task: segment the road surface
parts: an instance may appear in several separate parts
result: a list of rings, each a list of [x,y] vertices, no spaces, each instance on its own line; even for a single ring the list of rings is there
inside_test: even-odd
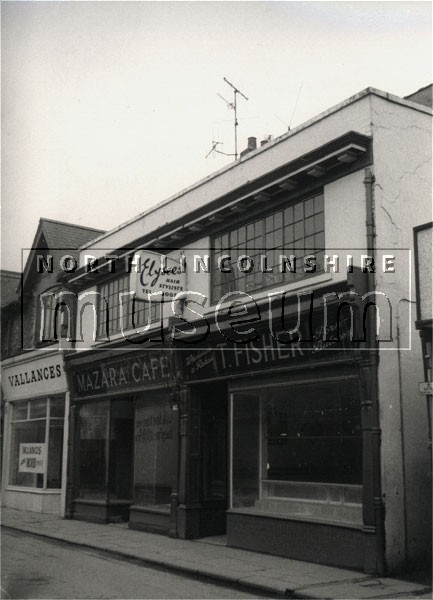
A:
[[[254,598],[254,595],[211,583],[194,580],[184,576],[118,559],[104,553],[82,548],[2,528],[2,598],[7,599],[112,599],[169,599],[173,598],[186,599],[229,599]]]

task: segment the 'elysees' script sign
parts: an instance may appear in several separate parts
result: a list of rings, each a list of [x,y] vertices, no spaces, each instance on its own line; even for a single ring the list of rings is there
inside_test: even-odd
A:
[[[131,273],[131,291],[135,291],[136,294],[135,299],[149,301],[149,294],[156,293],[162,294],[165,299],[172,299],[180,292],[185,291],[185,269],[181,262],[167,256],[146,250],[140,250],[135,253],[134,260],[135,268]]]

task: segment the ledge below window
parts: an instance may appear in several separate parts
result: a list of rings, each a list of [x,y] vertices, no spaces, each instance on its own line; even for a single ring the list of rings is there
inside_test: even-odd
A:
[[[47,489],[37,488],[33,488],[17,486],[7,486],[5,491],[29,493],[38,494],[58,494],[62,493],[60,488]]]
[[[262,496],[249,506],[235,507],[231,511],[241,512],[263,516],[333,524],[345,526],[362,527],[363,520],[362,509],[362,486],[356,485],[332,484],[262,480]]]
[[[314,523],[358,530],[362,530],[363,526],[362,523],[353,523],[340,520],[333,520],[329,518],[309,517],[304,515],[275,513],[260,511],[255,507],[243,507],[241,508],[234,508],[226,510],[227,514],[236,515],[235,514],[253,516],[258,518],[273,519],[278,519],[288,521],[293,521],[309,523]]]
[[[170,513],[170,504],[165,505],[131,505],[129,510],[133,511],[132,510],[145,513],[149,513],[169,515]]]

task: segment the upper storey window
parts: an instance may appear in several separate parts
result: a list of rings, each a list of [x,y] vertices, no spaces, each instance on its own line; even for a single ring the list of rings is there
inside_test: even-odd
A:
[[[98,337],[101,337],[129,330],[156,320],[158,319],[159,311],[158,303],[150,304],[144,301],[138,301],[128,294],[130,291],[130,275],[127,274],[110,280],[99,287],[98,320]]]
[[[59,310],[58,303],[55,292],[42,294],[39,299],[40,301],[40,314],[39,316],[40,320],[38,330],[39,338],[36,342],[41,343],[51,341],[58,335],[57,329],[59,324],[58,321]]]
[[[64,298],[62,290],[58,288],[52,288],[40,294],[37,299],[35,338],[35,344],[38,346],[54,343],[58,341],[62,334],[63,329],[67,330],[68,326],[68,312],[65,308],[68,301]]]
[[[324,231],[324,204],[323,193],[297,201],[290,205],[236,227],[216,236],[213,242],[215,267],[212,288],[214,300],[220,298],[226,293],[235,291],[250,292],[287,284],[323,269],[323,259],[325,242]],[[305,257],[313,255],[316,260],[309,263],[315,265],[314,269],[306,267]]]

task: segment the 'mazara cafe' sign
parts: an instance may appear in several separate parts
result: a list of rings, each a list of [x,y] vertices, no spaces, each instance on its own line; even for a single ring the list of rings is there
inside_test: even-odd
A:
[[[166,385],[172,377],[168,351],[164,349],[158,350],[145,350],[131,356],[122,356],[73,369],[73,381],[76,397],[100,395],[112,391],[132,389],[154,385]]]

